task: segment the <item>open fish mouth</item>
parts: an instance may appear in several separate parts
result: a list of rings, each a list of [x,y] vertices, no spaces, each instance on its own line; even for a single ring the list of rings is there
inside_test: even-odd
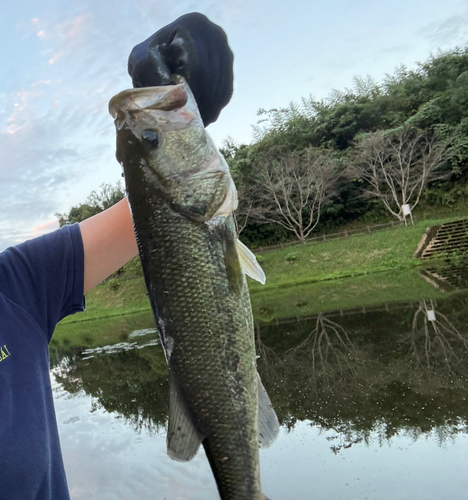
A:
[[[118,116],[119,112],[148,111],[156,109],[163,111],[170,111],[183,108],[187,102],[189,97],[187,90],[187,84],[181,82],[175,85],[164,87],[150,87],[138,88],[126,90],[118,94],[111,99],[109,105],[109,111],[114,120]],[[189,121],[197,116],[185,109],[184,114]]]

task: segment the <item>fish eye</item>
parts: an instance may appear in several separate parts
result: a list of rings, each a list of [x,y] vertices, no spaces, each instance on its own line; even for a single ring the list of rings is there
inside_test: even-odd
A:
[[[142,132],[142,138],[150,143],[153,147],[157,147],[159,144],[159,140],[158,133],[153,130],[149,129]]]

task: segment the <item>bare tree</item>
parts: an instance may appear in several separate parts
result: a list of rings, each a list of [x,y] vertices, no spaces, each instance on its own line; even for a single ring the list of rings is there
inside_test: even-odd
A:
[[[298,153],[291,153],[278,158],[267,159],[258,164],[254,172],[255,178],[249,191],[254,203],[249,206],[247,201],[244,202],[249,209],[249,216],[254,220],[260,223],[273,223],[281,225],[289,231],[293,232],[300,241],[304,242],[319,222],[322,207],[325,201],[332,195],[338,176],[330,155],[311,149]]]
[[[357,155],[350,169],[351,176],[362,179],[367,186],[362,189],[366,195],[379,199],[390,213],[400,220],[404,220],[403,205],[409,205],[411,210],[418,204],[428,181],[442,178],[448,176],[447,171],[442,168],[454,153],[448,147],[448,141],[440,141],[436,135],[431,132],[423,131],[413,128],[408,128],[399,132],[390,134],[380,131],[360,141],[356,149]]]

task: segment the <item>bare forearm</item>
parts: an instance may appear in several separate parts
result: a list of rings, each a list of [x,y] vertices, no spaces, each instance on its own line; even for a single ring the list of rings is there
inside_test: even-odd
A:
[[[112,207],[99,214],[80,223],[80,227],[84,246],[85,262],[84,293],[86,294],[110,275],[138,254],[132,219],[127,199],[125,198]]]

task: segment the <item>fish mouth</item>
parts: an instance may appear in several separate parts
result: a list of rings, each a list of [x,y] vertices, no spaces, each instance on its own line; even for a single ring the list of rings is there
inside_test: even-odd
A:
[[[187,103],[189,99],[189,86],[184,81],[175,85],[159,87],[147,87],[131,89],[121,92],[112,98],[109,103],[109,114],[116,120],[121,113],[127,113],[156,110],[165,111],[173,111],[184,107]]]

